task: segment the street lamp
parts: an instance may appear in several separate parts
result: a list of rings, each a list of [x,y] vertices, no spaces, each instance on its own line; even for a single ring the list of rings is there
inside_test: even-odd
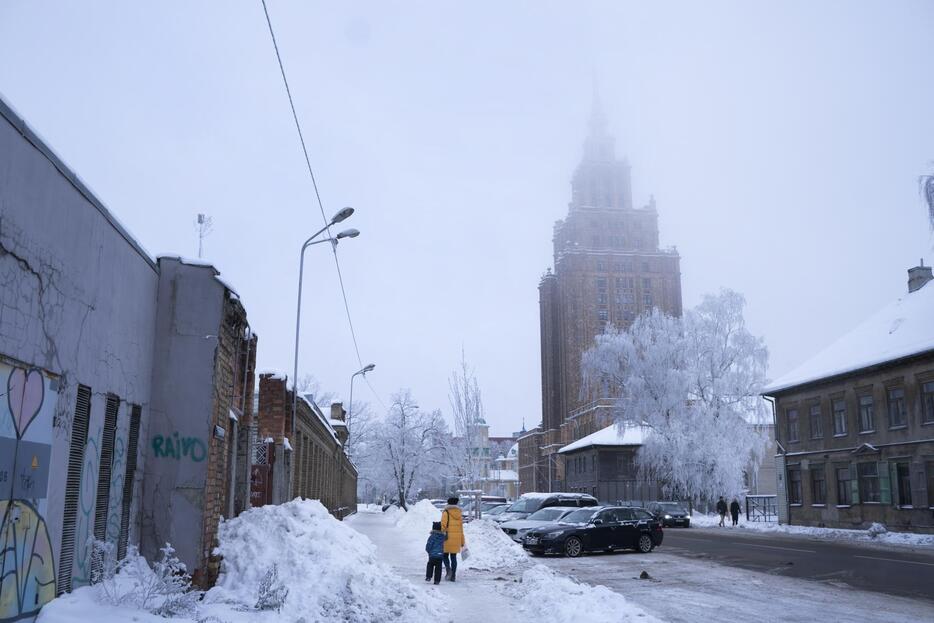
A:
[[[352,417],[353,383],[356,376],[361,375],[365,376],[366,373],[371,371],[375,368],[375,364],[371,363],[352,374],[350,384],[350,395],[348,409],[348,436],[350,431],[349,424]]]
[[[298,284],[295,343],[294,352],[292,418],[291,435],[294,441],[296,428],[297,410],[297,372],[298,362],[302,292],[304,253],[309,246],[325,242],[331,242],[335,247],[340,239],[357,237],[360,233],[358,229],[350,229],[340,232],[337,236],[314,240],[331,225],[344,221],[354,213],[354,209],[346,206],[333,216],[329,224],[319,230],[305,241],[302,246],[300,256],[300,266]]]

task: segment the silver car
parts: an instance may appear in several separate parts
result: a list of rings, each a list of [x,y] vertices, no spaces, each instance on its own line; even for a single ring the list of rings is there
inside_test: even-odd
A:
[[[523,538],[527,531],[545,524],[555,523],[571,512],[580,509],[577,507],[566,507],[556,506],[554,507],[547,507],[534,512],[524,519],[507,521],[500,524],[501,529],[514,541],[521,543]]]

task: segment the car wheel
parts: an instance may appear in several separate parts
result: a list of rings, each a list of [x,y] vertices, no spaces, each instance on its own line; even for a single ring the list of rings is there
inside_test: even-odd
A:
[[[583,546],[581,540],[576,537],[569,537],[565,543],[565,552],[568,557],[579,557],[583,551]]]
[[[647,534],[642,534],[639,538],[637,544],[637,548],[639,552],[644,553],[648,553],[652,551],[654,547],[651,537]]]

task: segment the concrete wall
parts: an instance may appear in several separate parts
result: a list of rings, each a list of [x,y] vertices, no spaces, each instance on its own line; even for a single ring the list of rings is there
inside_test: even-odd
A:
[[[210,447],[213,430],[215,360],[226,289],[215,277],[217,273],[211,266],[187,265],[174,258],[159,258],[160,275],[158,286],[158,314],[154,332],[156,345],[153,360],[151,409],[153,420],[145,444],[148,455],[144,477],[141,551],[147,558],[158,556],[158,550],[168,541],[174,546],[180,559],[192,570],[200,568],[204,546],[202,528]]]
[[[0,497],[0,505],[26,508],[51,552],[49,563],[55,569],[15,568],[32,592],[22,607],[11,596],[13,576],[7,576],[0,587],[0,622],[14,619],[36,609],[72,580],[75,585],[87,582],[90,571],[87,539],[93,532],[105,403],[109,393],[120,398],[106,518],[106,539],[118,539],[126,473],[130,405],[142,405],[142,436],[149,418],[149,398],[157,273],[153,263],[86,188],[12,111],[0,100],[0,356],[4,357],[0,370],[0,438],[20,449],[28,440],[36,444],[38,469],[52,475],[42,497],[14,500],[11,491]],[[83,455],[71,574],[60,566],[67,467],[78,383],[92,389],[90,420]],[[128,541],[136,542],[138,532],[138,484],[132,490]],[[0,551],[10,544],[2,543],[14,531],[6,525],[0,527]],[[7,388],[19,378],[24,393],[17,399]],[[139,452],[134,482],[139,483],[144,456]],[[44,450],[47,446],[49,465],[43,466]]]

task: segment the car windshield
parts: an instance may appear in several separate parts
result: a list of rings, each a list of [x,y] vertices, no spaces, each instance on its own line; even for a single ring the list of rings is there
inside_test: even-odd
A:
[[[570,513],[560,520],[560,523],[581,524],[586,523],[598,512],[589,508],[575,511]]]
[[[553,507],[551,508],[546,508],[538,510],[527,517],[528,520],[543,521],[556,521],[564,515],[567,511],[567,509]]]
[[[505,505],[500,505],[493,508],[487,511],[484,511],[484,514],[489,515],[496,515],[501,514],[507,510],[510,506],[503,504]]]
[[[484,502],[481,506],[481,510],[485,512],[497,507],[505,504],[501,502]]]
[[[641,509],[633,509],[633,514],[635,519],[640,520],[644,520],[653,519],[652,515],[646,511]]]
[[[524,498],[519,500],[509,507],[508,512],[514,512],[533,513],[539,509],[543,501],[541,498]]]
[[[674,511],[679,512],[685,510],[683,506],[677,503],[673,502],[663,502],[658,504],[661,510],[669,512]]]

